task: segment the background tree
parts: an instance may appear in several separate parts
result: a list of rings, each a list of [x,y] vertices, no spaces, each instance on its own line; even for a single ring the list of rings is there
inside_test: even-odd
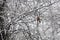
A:
[[[5,27],[4,31],[5,29],[7,34],[8,35],[6,40],[9,40],[7,39],[12,40],[57,40],[55,39],[59,40],[58,35],[59,37],[58,33],[59,35],[59,23],[56,21],[60,21],[59,20],[59,16],[56,16],[60,14],[59,13],[58,14],[60,6],[59,5],[60,1],[58,0],[10,0],[12,1],[8,0],[7,0],[5,4],[4,2],[5,7],[1,7],[4,8],[4,16],[3,14],[4,18],[3,16],[5,22],[4,29]],[[58,9],[58,13],[57,11]],[[56,20],[57,18],[58,20]],[[56,7],[57,6],[59,7]]]

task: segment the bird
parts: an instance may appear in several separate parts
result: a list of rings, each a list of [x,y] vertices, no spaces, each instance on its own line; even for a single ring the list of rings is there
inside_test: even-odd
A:
[[[39,22],[40,24],[41,20],[39,16],[38,15],[37,18],[37,22]]]

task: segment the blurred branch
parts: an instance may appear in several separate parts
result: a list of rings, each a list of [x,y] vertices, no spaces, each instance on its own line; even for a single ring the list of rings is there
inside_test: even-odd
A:
[[[34,10],[32,10],[28,12],[23,12],[20,16],[27,13],[30,13],[43,8],[46,7],[48,7],[58,2],[60,2],[60,0],[59,1],[52,3],[46,6],[40,5],[43,7],[39,8],[38,8]]]

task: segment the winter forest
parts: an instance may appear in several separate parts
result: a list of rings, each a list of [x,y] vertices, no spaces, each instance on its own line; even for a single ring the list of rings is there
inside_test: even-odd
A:
[[[0,40],[60,40],[60,0],[0,0]]]

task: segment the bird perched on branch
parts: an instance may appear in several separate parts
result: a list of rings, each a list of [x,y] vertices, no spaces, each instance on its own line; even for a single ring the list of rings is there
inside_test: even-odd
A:
[[[38,15],[37,18],[37,22],[39,22],[40,24],[41,20],[39,16]]]

